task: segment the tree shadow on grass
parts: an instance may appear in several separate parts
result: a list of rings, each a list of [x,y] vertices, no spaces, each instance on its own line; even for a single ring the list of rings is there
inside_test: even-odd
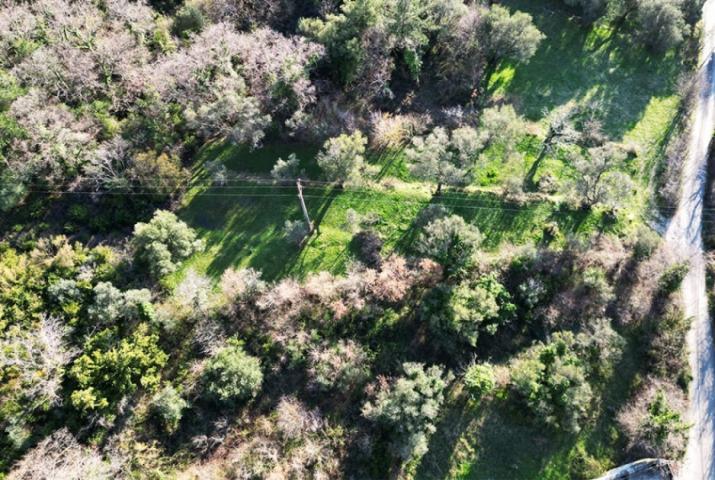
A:
[[[467,222],[478,227],[483,236],[482,248],[493,250],[506,242],[521,244],[530,242],[539,243],[545,240],[545,228],[549,222],[555,222],[564,235],[587,233],[598,228],[596,217],[592,212],[561,207],[557,209],[552,202],[539,200],[525,203],[511,202],[493,193],[485,192],[471,193],[447,192],[443,195],[433,197],[429,204],[445,206],[450,213],[462,216]],[[411,251],[422,229],[416,218],[396,244],[401,251]]]
[[[487,400],[475,407],[462,399],[458,399],[447,406],[435,433],[430,438],[429,451],[421,461],[415,476],[415,480],[432,480],[454,478],[477,479],[528,479],[539,478],[539,473],[573,441],[569,436],[550,433],[545,429],[530,423],[525,411],[510,408],[507,401],[497,399]]]
[[[520,10],[531,14],[535,24],[546,36],[533,58],[526,64],[517,66],[513,80],[503,88],[507,94],[518,98],[517,104],[521,113],[534,120],[540,119],[545,110],[551,110],[570,101],[583,102],[597,101],[605,132],[618,140],[639,122],[652,98],[674,94],[676,77],[682,69],[680,58],[672,53],[658,56],[650,54],[634,43],[627,31],[614,33],[602,26],[585,27],[575,20],[561,2],[554,0],[504,0],[504,4],[512,10]]]
[[[257,187],[253,189],[242,187],[241,191],[237,189],[206,190],[195,195],[180,214],[182,219],[198,230],[200,236],[206,243],[206,249],[214,254],[206,270],[211,277],[218,278],[227,267],[243,264],[262,271],[265,279],[273,280],[293,271],[306,246],[310,244],[311,239],[299,246],[294,245],[286,240],[283,229],[286,220],[303,219],[297,193],[278,188],[270,189]],[[319,226],[334,200],[341,192],[333,189],[319,191],[308,203],[309,213],[315,224]]]

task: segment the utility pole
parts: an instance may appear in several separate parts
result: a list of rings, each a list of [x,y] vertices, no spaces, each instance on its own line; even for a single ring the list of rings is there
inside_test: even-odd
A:
[[[306,222],[309,227],[310,234],[313,232],[313,225],[310,219],[305,203],[302,190],[301,180],[299,177],[297,180],[297,186],[298,194],[301,206]]]

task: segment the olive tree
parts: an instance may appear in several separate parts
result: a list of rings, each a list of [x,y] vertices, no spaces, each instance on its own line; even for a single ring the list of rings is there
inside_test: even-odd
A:
[[[330,139],[326,141],[321,152],[317,155],[317,163],[323,171],[326,178],[330,181],[335,182],[342,186],[345,182],[358,180],[360,177],[364,168],[364,157],[367,138],[358,130],[349,135],[345,134]]]
[[[686,21],[681,7],[682,2],[678,0],[639,0],[637,4],[636,19],[635,19],[640,37],[646,46],[653,50],[661,52],[680,44],[689,33],[690,29]]]
[[[194,231],[172,213],[167,211],[157,210],[149,223],[137,223],[134,228],[134,234],[131,242],[135,252],[135,259],[139,262],[147,265],[151,274],[158,277],[166,275],[176,270],[178,262],[201,250],[203,246],[203,241],[197,239]]]
[[[509,104],[484,109],[481,114],[480,121],[480,132],[485,143],[485,146],[497,146],[507,154],[511,153],[515,151],[518,138],[524,133],[526,124],[524,118],[517,114],[513,106]]]
[[[482,138],[476,130],[470,127],[463,127],[456,129],[450,133],[442,127],[438,127],[425,137],[417,137],[413,138],[411,147],[406,150],[409,168],[412,174],[421,179],[437,183],[436,195],[440,195],[443,184],[454,185],[463,185],[468,183],[475,166],[476,159],[483,145]]]
[[[616,207],[627,199],[633,188],[633,182],[628,174],[620,170],[623,166],[625,159],[625,154],[617,147],[612,144],[607,144],[601,147],[589,149],[587,156],[577,153],[571,155],[571,165],[574,171],[564,185],[565,193],[581,203],[584,208],[590,208],[599,203],[611,207]]]
[[[518,11],[510,13],[508,9],[495,3],[489,9],[485,17],[485,26],[484,39],[488,62],[486,79],[501,60],[506,60],[517,62],[526,62],[534,55],[544,36],[534,25],[531,15]]]
[[[466,223],[463,218],[457,215],[439,218],[429,223],[424,229],[417,242],[417,248],[420,253],[433,259],[443,265],[445,277],[457,273],[471,265],[482,239],[482,235],[477,227]]]
[[[428,437],[436,430],[435,423],[444,399],[444,390],[453,378],[452,373],[445,373],[439,365],[426,368],[422,363],[403,363],[404,375],[396,380],[392,385],[379,391],[375,399],[366,403],[361,411],[367,419],[375,421],[389,429],[392,436],[391,447],[394,454],[403,461],[421,457],[428,449]]]

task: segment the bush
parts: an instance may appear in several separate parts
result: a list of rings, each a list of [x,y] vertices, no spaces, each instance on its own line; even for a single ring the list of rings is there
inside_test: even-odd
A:
[[[146,310],[146,306],[150,304],[151,298],[151,293],[145,289],[122,292],[109,282],[99,282],[94,288],[94,302],[88,307],[87,312],[90,320],[98,324],[110,325],[120,319],[127,320],[134,320],[139,319]]]
[[[177,13],[174,19],[172,27],[172,31],[176,36],[187,37],[192,33],[197,33],[203,30],[205,22],[202,12],[194,5],[186,4]]]
[[[162,426],[168,433],[172,433],[176,431],[183,415],[183,410],[188,407],[188,402],[181,397],[174,387],[167,385],[153,397],[151,406],[153,413]]]
[[[75,361],[70,371],[70,376],[78,386],[71,394],[71,402],[73,406],[84,413],[95,411],[105,411],[123,396],[133,393],[141,386],[150,390],[158,386],[160,379],[160,372],[169,357],[157,346],[158,335],[149,333],[148,324],[141,324],[130,336],[117,342],[117,329],[106,329],[92,337],[86,342],[83,355]]]
[[[204,373],[206,382],[206,390],[209,396],[214,400],[230,406],[253,398],[260,390],[263,379],[259,360],[245,353],[240,342],[235,339],[231,339],[226,347],[219,350],[209,359]]]
[[[152,276],[159,277],[167,275],[175,271],[178,266],[178,262],[203,249],[203,242],[197,239],[194,231],[172,213],[167,211],[157,210],[149,223],[137,223],[134,228],[134,234],[132,240],[136,260],[140,263],[147,265]]]
[[[284,229],[285,235],[288,241],[296,245],[301,245],[310,233],[310,229],[308,225],[302,220],[286,220],[284,225]]]
[[[670,384],[650,379],[649,384],[639,392],[631,402],[618,413],[617,417],[618,423],[627,440],[627,447],[631,457],[637,458],[646,457],[664,457],[674,459],[681,458],[685,450],[687,426],[679,413],[685,411],[687,401],[683,392],[678,388]]]
[[[668,267],[661,276],[659,280],[659,289],[661,293],[668,295],[674,293],[681,285],[689,270],[689,264],[686,262],[681,262]]]
[[[428,224],[418,239],[417,248],[420,253],[433,259],[443,265],[446,277],[460,272],[472,265],[478,248],[482,240],[482,236],[477,227],[467,224],[462,217],[455,215],[435,220]]]
[[[690,369],[688,364],[686,340],[687,333],[690,326],[690,320],[680,308],[669,308],[653,323],[648,354],[653,372],[664,377],[677,378],[678,384],[685,388],[690,380]]]
[[[380,268],[382,263],[381,250],[383,246],[383,241],[374,231],[362,231],[354,235],[351,241],[351,248],[357,255],[358,259],[370,268]]]
[[[485,332],[492,335],[496,332],[499,327],[515,309],[508,292],[493,274],[484,276],[474,282],[464,282],[454,286],[438,286],[425,301],[425,311],[432,329],[449,348],[454,342],[454,336],[472,347],[476,346],[480,334]]]
[[[644,260],[650,257],[657,249],[661,241],[661,237],[653,230],[647,227],[643,227],[638,230],[635,242],[633,246],[633,255],[638,260]]]
[[[473,400],[478,400],[492,392],[496,385],[494,370],[492,366],[488,364],[482,364],[472,363],[466,370],[464,374],[464,385]]]
[[[266,289],[266,282],[261,279],[261,272],[255,270],[251,268],[236,270],[229,268],[224,271],[221,277],[220,284],[221,291],[229,301],[241,301],[252,297]]]
[[[361,387],[368,378],[370,370],[368,356],[361,346],[351,340],[341,340],[333,345],[325,345],[314,348],[308,353],[308,374],[313,384],[322,390],[335,390],[341,392],[349,392]]]
[[[445,374],[441,367],[433,366],[425,369],[423,363],[403,363],[404,375],[388,388],[379,391],[374,401],[365,403],[362,410],[364,417],[378,422],[391,430],[392,438],[391,446],[394,454],[403,461],[421,457],[428,449],[428,438],[436,429],[434,424],[444,399],[444,390],[453,377],[450,373]]]
[[[595,267],[588,267],[580,274],[582,275],[580,287],[584,300],[588,300],[594,304],[597,308],[603,308],[614,299],[614,290],[607,278],[605,273],[601,268]]]

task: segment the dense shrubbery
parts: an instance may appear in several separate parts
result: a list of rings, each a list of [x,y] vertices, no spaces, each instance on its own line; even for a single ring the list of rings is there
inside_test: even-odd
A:
[[[425,302],[425,315],[437,337],[442,339],[443,344],[450,346],[463,342],[473,347],[477,345],[478,340],[483,333],[494,335],[501,324],[508,320],[514,309],[508,292],[492,274],[480,278],[474,282],[464,282],[454,286],[440,285]]]
[[[149,270],[154,276],[160,277],[176,271],[177,263],[203,248],[202,242],[197,239],[194,231],[176,217],[173,213],[165,211],[157,211],[149,223],[138,223],[135,227],[132,242],[135,252],[135,256],[137,261],[147,266]]]
[[[479,364],[473,363],[465,370],[463,379],[464,385],[469,394],[473,400],[478,400],[492,392],[496,385],[493,367],[488,364]]]
[[[118,333],[116,329],[103,330],[89,339],[84,346],[82,355],[76,359],[71,368],[70,375],[77,385],[71,395],[72,406],[85,413],[96,412],[104,412],[125,395],[131,394],[140,387],[152,390],[158,386],[160,379],[160,371],[167,361],[167,355],[157,346],[158,336],[149,332],[148,324],[141,324],[132,334],[122,339],[118,339]]]
[[[232,405],[246,401],[254,397],[261,388],[263,377],[259,360],[245,353],[239,340],[231,339],[227,346],[219,350],[211,357],[206,366],[204,374],[207,394],[213,399],[221,403]]]
[[[378,392],[376,398],[363,406],[363,413],[365,417],[379,422],[389,429],[392,439],[391,445],[394,454],[403,461],[422,456],[426,452],[429,435],[435,431],[435,422],[444,399],[444,391],[452,378],[451,373],[445,374],[442,368],[434,366],[428,368],[418,363],[403,363],[404,376],[398,378],[394,384]]]
[[[539,422],[564,431],[576,432],[580,430],[588,416],[593,398],[593,389],[589,381],[592,377],[608,368],[620,354],[623,340],[604,321],[598,330],[575,335],[571,332],[556,332],[548,343],[540,343],[532,347],[517,358],[512,366],[512,386],[524,403],[529,406]]]

